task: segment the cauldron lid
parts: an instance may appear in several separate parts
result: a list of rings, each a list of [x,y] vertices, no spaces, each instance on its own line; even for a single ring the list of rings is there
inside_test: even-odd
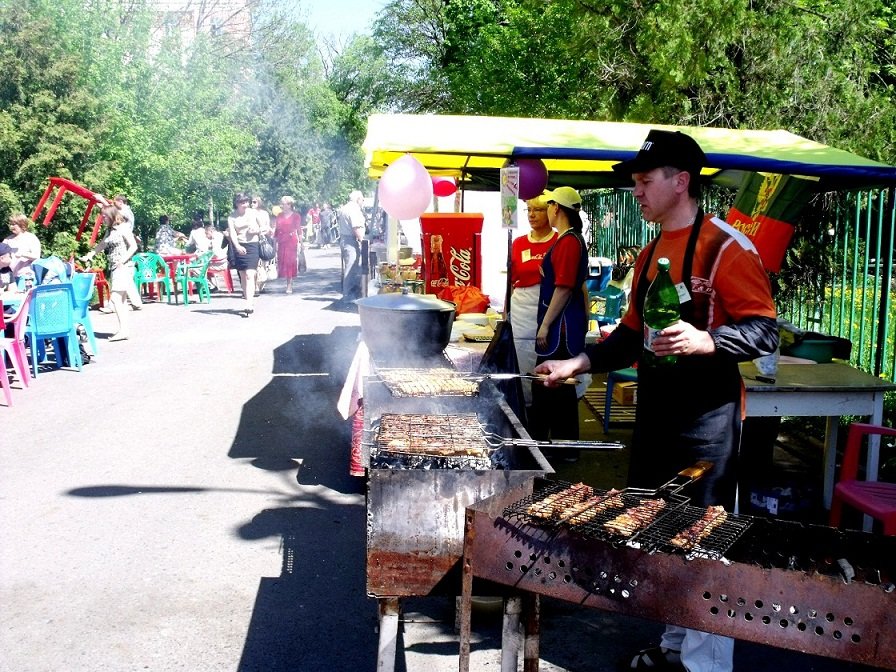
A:
[[[387,294],[379,294],[355,300],[356,305],[377,309],[406,311],[455,311],[455,304],[439,299],[433,295],[423,294],[385,293]]]

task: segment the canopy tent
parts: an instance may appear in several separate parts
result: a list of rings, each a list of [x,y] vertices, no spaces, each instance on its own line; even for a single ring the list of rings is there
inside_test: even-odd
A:
[[[460,178],[465,189],[498,189],[499,170],[508,158],[540,158],[546,165],[550,174],[549,186],[568,185],[580,188],[616,187],[631,185],[628,180],[614,174],[611,169],[612,164],[633,157],[651,128],[679,130],[690,135],[701,145],[711,164],[703,170],[704,178],[722,186],[739,186],[747,173],[764,172],[815,177],[820,191],[896,185],[896,168],[815,142],[783,130],[742,130],[629,123],[475,116],[378,114],[369,117],[367,135],[363,144],[369,177],[379,178],[387,166],[406,153],[412,153],[433,175],[451,175]]]

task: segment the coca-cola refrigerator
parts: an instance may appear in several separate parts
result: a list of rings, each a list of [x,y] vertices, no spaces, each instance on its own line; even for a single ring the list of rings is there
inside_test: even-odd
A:
[[[423,242],[422,246],[423,254],[424,285],[426,293],[437,293],[449,285],[471,285],[481,288],[482,276],[481,249],[481,234],[484,218],[482,213],[423,213],[420,218]]]

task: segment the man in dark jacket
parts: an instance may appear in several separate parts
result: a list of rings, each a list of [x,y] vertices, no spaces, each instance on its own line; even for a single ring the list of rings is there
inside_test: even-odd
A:
[[[660,235],[643,249],[636,260],[630,305],[620,324],[609,337],[571,360],[544,362],[535,371],[549,374],[548,385],[586,371],[609,371],[627,367],[639,360],[636,418],[628,485],[655,488],[698,460],[710,461],[714,468],[690,489],[693,504],[734,507],[744,391],[737,363],[775,352],[778,340],[776,313],[768,279],[755,248],[749,240],[720,219],[703,213],[698,204],[700,170],[707,158],[693,138],[678,132],[652,130],[635,158],[613,166],[615,171],[632,175],[644,220],[661,224]],[[659,646],[642,651],[627,662],[625,669],[684,670],[691,672],[731,672],[734,640],[669,625]],[[678,358],[673,365],[651,365],[644,361],[645,333],[643,309],[647,289],[656,272],[657,260],[665,256],[671,260],[671,276],[679,294],[681,320],[661,330],[650,342],[657,359],[670,355]]]

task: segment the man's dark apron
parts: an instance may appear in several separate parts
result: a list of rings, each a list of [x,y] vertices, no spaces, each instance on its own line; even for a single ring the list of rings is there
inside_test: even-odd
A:
[[[654,487],[670,479],[681,469],[699,460],[714,462],[714,469],[691,487],[687,493],[696,505],[722,504],[730,509],[734,506],[737,472],[737,457],[741,425],[741,380],[736,360],[720,354],[709,356],[680,357],[673,366],[647,366],[641,361],[638,368],[638,396],[633,457],[630,467],[629,486]],[[692,277],[708,278],[725,237],[710,238],[710,247],[695,266],[695,251],[705,215],[699,209],[686,247],[682,269],[682,280],[690,298],[681,304],[681,318],[702,330],[707,330],[711,296],[703,293],[693,294]],[[653,263],[656,238],[645,251],[647,257],[638,280],[636,307],[642,316],[648,285],[647,274]]]

